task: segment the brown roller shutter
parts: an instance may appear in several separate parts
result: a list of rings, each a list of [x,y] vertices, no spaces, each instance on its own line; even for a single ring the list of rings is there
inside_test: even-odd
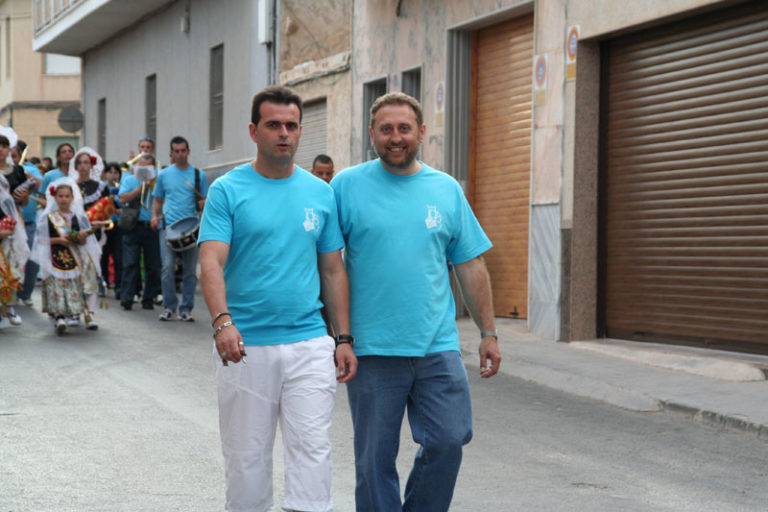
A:
[[[606,335],[612,337],[701,345],[768,354],[768,10],[759,2],[690,19],[616,40],[608,43],[607,110],[604,151],[605,287],[604,294]]]
[[[533,15],[516,19],[478,31],[473,40],[472,134],[469,196],[478,219],[494,244],[494,248],[485,255],[492,281],[495,315],[527,318],[528,243],[531,119],[531,82],[530,73],[533,43]]]

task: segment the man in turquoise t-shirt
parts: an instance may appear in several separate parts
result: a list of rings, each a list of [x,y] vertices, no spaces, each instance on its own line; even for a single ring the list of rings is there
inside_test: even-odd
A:
[[[182,137],[178,136],[171,139],[171,156],[174,164],[162,170],[156,179],[150,224],[153,230],[159,230],[159,241],[162,264],[161,279],[164,312],[158,318],[163,321],[173,320],[178,305],[179,311],[179,318],[184,321],[193,321],[191,314],[194,304],[194,296],[197,284],[196,268],[198,255],[198,247],[194,246],[178,252],[171,249],[167,244],[166,231],[174,222],[187,218],[198,218],[198,213],[204,207],[208,190],[208,182],[205,173],[190,165],[188,159],[190,151],[188,141]],[[176,294],[175,275],[175,263],[177,257],[181,259],[182,267],[182,281],[181,285],[182,299],[180,305]]]
[[[357,362],[352,347],[354,340],[349,333],[349,299],[347,278],[340,252],[343,244],[333,192],[330,186],[293,163],[301,132],[301,100],[290,88],[269,87],[253,96],[249,133],[258,150],[255,160],[231,170],[212,184],[202,219],[199,238],[202,288],[214,327],[215,357],[223,362],[217,369],[221,441],[225,462],[226,488],[226,510],[268,510],[272,505],[272,455],[276,424],[280,422],[285,451],[285,493],[283,509],[322,512],[333,510],[331,491],[331,449],[329,432],[337,382],[347,382],[355,376]],[[334,332],[338,334],[336,342],[328,336],[320,310],[325,304]],[[248,364],[227,364],[244,362],[247,348]]]
[[[351,326],[357,339],[358,377],[347,386],[355,434],[357,511],[398,512],[448,511],[462,457],[462,448],[472,437],[471,405],[467,376],[461,357],[455,317],[455,306],[449,283],[449,263],[456,270],[468,308],[481,332],[480,375],[487,378],[497,373],[501,358],[495,330],[488,274],[481,254],[492,247],[470,208],[458,183],[451,177],[415,159],[425,133],[419,102],[403,93],[391,93],[377,99],[371,109],[369,135],[379,158],[342,171],[330,182],[336,193],[341,228],[346,242],[346,262],[350,283]],[[405,500],[401,501],[395,461],[403,416],[407,408],[413,439],[421,445],[405,489]]]

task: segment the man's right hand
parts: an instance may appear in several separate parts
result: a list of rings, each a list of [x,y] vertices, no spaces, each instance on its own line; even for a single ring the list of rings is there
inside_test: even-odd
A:
[[[150,226],[153,230],[157,231],[159,227],[159,219],[155,217],[153,217],[150,221]]]
[[[242,337],[235,325],[229,325],[223,329],[216,337],[215,342],[217,351],[222,360],[231,361],[235,363],[240,362],[245,354],[245,349]],[[232,321],[228,318],[216,323],[217,327],[227,321]]]

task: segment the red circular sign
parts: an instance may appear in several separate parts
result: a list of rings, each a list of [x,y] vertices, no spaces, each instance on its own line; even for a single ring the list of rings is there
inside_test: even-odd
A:
[[[578,35],[578,31],[576,27],[572,27],[568,35],[567,42],[567,50],[568,56],[571,60],[575,60],[577,52]]]
[[[535,78],[537,86],[543,87],[546,81],[546,60],[544,56],[539,56],[536,63],[535,72]]]

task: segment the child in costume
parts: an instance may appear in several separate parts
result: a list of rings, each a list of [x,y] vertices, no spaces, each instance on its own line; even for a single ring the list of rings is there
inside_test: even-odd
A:
[[[8,324],[19,325],[23,322],[12,306],[17,302],[17,291],[21,289],[23,282],[24,270],[29,253],[24,222],[20,215],[15,202],[10,193],[9,181],[0,173],[0,328],[5,328]]]
[[[36,236],[32,259],[40,265],[40,272],[43,283],[43,311],[53,318],[57,333],[62,334],[67,331],[67,319],[84,314],[87,329],[94,330],[98,328],[92,309],[87,308],[83,297],[91,288],[94,299],[98,287],[93,270],[101,255],[101,248],[92,233],[92,227],[83,209],[82,197],[79,188],[73,179],[66,177],[55,180],[46,191],[46,210],[38,217]]]

